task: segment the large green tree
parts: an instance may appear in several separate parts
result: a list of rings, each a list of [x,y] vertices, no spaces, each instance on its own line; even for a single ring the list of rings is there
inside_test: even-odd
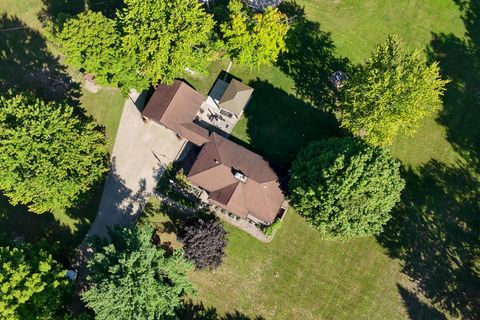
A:
[[[171,256],[166,256],[165,251],[155,246],[152,241],[153,229],[149,226],[137,226],[133,228],[126,228],[116,227],[109,232],[111,240],[107,243],[95,243],[96,252],[89,261],[87,278],[92,288],[82,294],[82,298],[90,308],[94,310],[97,319],[116,319],[120,320],[141,319],[158,319],[164,316],[173,316],[175,308],[181,305],[181,297],[186,294],[192,294],[193,290],[186,273],[193,267],[191,263],[186,262],[181,251],[175,251]]]
[[[213,31],[214,21],[212,16],[205,11],[201,3],[197,0],[125,0],[126,7],[119,14],[119,20],[122,30],[122,45],[125,56],[137,65],[139,73],[148,79],[152,85],[159,81],[170,84],[176,77],[184,76],[187,72],[186,67],[200,73],[205,71],[212,57],[212,53],[210,49],[210,38]]]
[[[377,147],[371,147],[362,142],[352,138],[331,138],[317,142],[313,142],[301,151],[293,164],[289,186],[291,197],[291,203],[325,238],[346,239],[379,234],[390,217],[390,211],[400,199],[400,194],[404,186],[404,180],[400,177],[399,162],[392,157],[388,151]]]
[[[55,319],[63,303],[63,297],[67,292],[69,287],[65,272],[57,262],[48,254],[44,251],[29,247],[25,248],[0,247],[0,319]]]
[[[69,60],[76,66],[96,75],[98,81],[118,86],[126,93],[132,88],[141,91],[159,82],[170,83],[176,78],[185,76],[189,72],[204,73],[213,56],[211,39],[214,23],[212,15],[208,14],[197,0],[125,0],[125,6],[118,11],[115,19],[106,18],[99,12],[87,11],[67,21],[59,35],[60,42]]]
[[[377,46],[376,50],[365,63],[357,66],[351,73],[342,93],[341,105],[341,125],[353,133],[365,139],[369,144],[382,146],[391,144],[398,133],[413,134],[419,126],[422,119],[433,113],[439,108],[446,81],[441,79],[438,63],[427,64],[425,54],[419,51],[407,51],[396,36],[389,36],[385,43]]]
[[[120,35],[116,28],[116,21],[105,17],[102,13],[98,12],[87,11],[76,16],[76,18],[67,20],[62,29],[62,32],[58,34],[58,38],[65,53],[67,61],[75,67],[79,69],[83,68],[88,73],[95,74],[96,80],[101,84],[114,84],[118,73],[126,70],[120,70],[119,57],[120,43],[119,39]]]
[[[231,0],[228,5],[229,13],[229,19],[221,25],[222,36],[227,50],[232,58],[238,63],[255,67],[262,65],[271,65],[276,62],[280,53],[287,50],[285,39],[287,33],[289,29],[289,24],[287,16],[275,8],[270,7],[266,9],[264,13],[253,13],[247,8],[243,4],[240,0]]]
[[[81,120],[75,115],[72,107],[66,105],[51,102],[47,103],[28,95],[18,95],[8,94],[0,98],[0,189],[14,205],[20,203],[28,205],[30,210],[37,213],[42,213],[53,210],[67,208],[73,206],[83,193],[89,190],[93,184],[99,181],[107,169],[105,159],[107,152],[104,134],[97,129],[97,125],[89,120]]]

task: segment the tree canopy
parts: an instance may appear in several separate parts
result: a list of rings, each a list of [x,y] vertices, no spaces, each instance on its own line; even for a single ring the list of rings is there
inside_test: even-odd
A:
[[[186,68],[199,72],[204,72],[212,57],[212,53],[209,47],[214,24],[213,17],[205,11],[201,3],[197,0],[125,0],[126,6],[119,15],[119,19],[122,30],[122,44],[125,55],[137,65],[140,73],[149,79],[151,84],[155,84],[159,81],[170,84],[175,78],[186,74]]]
[[[18,319],[54,319],[61,307],[63,302],[63,296],[67,292],[69,285],[65,272],[57,262],[53,260],[52,256],[41,250],[37,250],[33,248],[0,247],[0,318],[9,320]]]
[[[132,88],[142,91],[151,84],[155,85],[159,82],[170,83],[176,78],[187,74],[187,68],[197,73],[204,73],[213,56],[211,48],[211,35],[213,31],[214,21],[211,15],[206,12],[198,0],[125,0],[125,7],[118,11],[116,19],[110,19],[97,12],[87,11],[67,21],[58,37],[69,61],[76,66],[96,75],[98,81],[118,86],[125,92]]]
[[[323,141],[313,142],[301,151],[293,164],[289,187],[291,195],[291,203],[325,238],[346,239],[379,234],[383,229],[384,224],[390,219],[390,211],[400,199],[400,195],[405,184],[400,175],[399,162],[392,157],[388,151],[377,147],[371,147],[362,142],[352,138],[331,138]]]
[[[280,53],[287,51],[285,40],[286,35],[289,29],[289,24],[287,16],[275,8],[270,7],[266,9],[264,13],[253,13],[247,8],[243,4],[240,0],[231,0],[228,5],[229,13],[229,19],[221,25],[222,36],[227,50],[232,58],[238,63],[257,67],[261,65],[271,65],[276,62]]]
[[[179,235],[179,239],[183,244],[186,258],[194,262],[197,269],[209,268],[213,270],[220,266],[225,255],[225,248],[227,243],[226,238],[227,234],[222,224],[218,220],[210,218],[209,219],[198,218],[188,221],[183,227]]]
[[[58,36],[58,38],[66,55],[66,60],[78,69],[84,68],[86,73],[95,74],[96,80],[101,84],[116,84],[118,70],[119,40],[120,35],[116,29],[116,21],[105,17],[99,12],[87,11],[79,14],[75,19],[67,20]]]
[[[152,241],[153,229],[148,225],[129,228],[116,227],[109,232],[110,242],[98,242],[94,245],[96,249],[87,266],[87,280],[92,287],[82,294],[82,298],[88,307],[94,310],[97,319],[129,319],[158,319],[164,316],[173,316],[175,308],[181,305],[181,297],[186,294],[193,294],[193,290],[186,273],[192,267],[190,263],[186,262],[181,251],[176,251],[170,256],[166,256],[164,249],[155,247]]]
[[[51,102],[47,103],[28,94],[8,95],[0,98],[0,188],[14,206],[19,203],[27,205],[32,212],[39,213],[60,209],[72,207],[93,184],[99,181],[107,170],[105,160],[107,153],[104,134],[98,130],[95,123],[87,119],[80,120],[74,113],[73,108],[64,104]]]
[[[419,51],[407,52],[396,36],[390,36],[385,43],[377,46],[376,50],[365,63],[356,67],[351,73],[348,81],[342,92],[341,107],[341,125],[356,135],[363,137],[369,144],[381,146],[391,144],[398,133],[413,134],[419,126],[422,119],[436,111],[440,105],[443,92],[447,81],[441,79],[438,64],[434,63],[427,65],[425,55]]]

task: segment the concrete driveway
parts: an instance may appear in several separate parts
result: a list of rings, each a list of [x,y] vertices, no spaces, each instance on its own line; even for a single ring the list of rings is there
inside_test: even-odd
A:
[[[120,225],[130,225],[136,220],[148,198],[152,192],[166,165],[175,160],[181,151],[185,143],[184,139],[178,138],[176,134],[162,126],[152,123],[146,124],[142,121],[140,112],[132,100],[139,100],[138,95],[131,95],[132,99],[128,99],[125,103],[112,155],[111,166],[104,188],[97,216],[90,229],[87,236],[106,236],[107,226]]]
[[[132,225],[140,215],[144,206],[166,166],[178,157],[187,142],[168,129],[154,123],[145,124],[142,120],[140,112],[134,102],[140,103],[138,94],[131,94],[125,103],[111,159],[111,167],[106,180],[101,201],[99,207],[98,213],[76,255],[73,264],[80,274],[77,283],[81,286],[85,263],[91,251],[88,245],[88,237],[93,236],[103,237],[107,235],[107,228],[116,225]]]

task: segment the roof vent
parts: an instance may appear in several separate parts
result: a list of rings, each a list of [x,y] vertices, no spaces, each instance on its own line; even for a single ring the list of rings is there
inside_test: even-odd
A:
[[[242,182],[246,182],[247,181],[247,177],[243,174],[240,172],[236,172],[234,175],[235,179],[236,179]]]

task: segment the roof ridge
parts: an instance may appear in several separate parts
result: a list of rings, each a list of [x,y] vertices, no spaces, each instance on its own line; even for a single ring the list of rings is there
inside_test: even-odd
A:
[[[213,141],[213,145],[215,146],[216,153],[217,153],[219,158],[218,160],[219,164],[224,165],[222,160],[221,161],[221,156],[219,150],[219,148],[217,146],[217,141]],[[215,132],[213,132],[212,135],[214,138],[215,140],[215,137],[220,136]],[[227,168],[228,166],[225,165]]]
[[[164,111],[162,115],[163,116],[166,112],[171,103],[176,96],[179,89],[183,82],[178,80],[175,80],[173,84],[173,85],[177,85],[175,84],[179,83],[176,87],[168,101],[167,106],[167,107]]]

